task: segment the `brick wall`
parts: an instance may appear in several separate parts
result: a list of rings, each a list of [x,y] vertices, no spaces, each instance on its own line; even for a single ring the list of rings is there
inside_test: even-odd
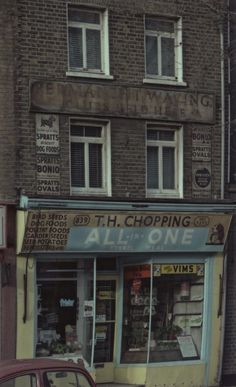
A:
[[[219,198],[220,192],[220,155],[221,151],[220,98],[220,50],[219,19],[220,7],[224,1],[214,2],[213,8],[208,6],[203,2],[199,3],[194,0],[182,1],[125,1],[91,0],[83,1],[75,0],[69,3],[96,5],[107,7],[109,12],[110,70],[115,79],[107,81],[92,80],[93,83],[103,83],[115,85],[125,85],[143,87],[144,71],[144,13],[150,14],[182,16],[183,26],[184,79],[187,83],[187,87],[181,89],[187,91],[212,93],[216,94],[216,121],[212,128],[213,132],[212,148],[214,152],[212,159],[212,198]],[[66,13],[68,0],[18,0],[18,18],[18,75],[16,100],[17,114],[17,127],[19,131],[19,148],[17,164],[17,185],[24,187],[27,194],[36,195],[35,124],[35,114],[29,111],[29,81],[36,80],[63,81],[76,83],[90,81],[66,76],[67,66],[67,26]],[[114,197],[137,197],[141,199],[145,197],[145,174],[144,121],[114,119],[111,126],[112,144],[112,181]],[[61,145],[61,195],[69,195],[69,185],[68,118],[61,116],[61,121],[66,123],[60,127]],[[197,125],[189,124],[184,124],[184,148],[185,152],[184,165],[184,192],[185,198],[191,198],[192,194],[191,150],[191,131]],[[162,89],[171,90],[176,88],[162,86]],[[209,125],[199,125],[207,128]]]
[[[15,77],[14,73],[15,59],[14,47],[15,39],[16,9],[16,4],[14,0],[1,0],[0,5],[0,88],[0,200],[13,199],[16,193],[15,188],[15,148],[16,136],[14,112],[14,85]]]

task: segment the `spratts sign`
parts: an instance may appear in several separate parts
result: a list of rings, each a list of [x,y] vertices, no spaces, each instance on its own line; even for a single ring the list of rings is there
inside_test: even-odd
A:
[[[28,213],[27,225],[25,231],[22,249],[22,253],[42,251],[95,252],[144,252],[167,251],[222,251],[228,232],[231,216],[223,214],[172,213],[124,211],[117,212],[109,211],[77,211],[33,210]]]

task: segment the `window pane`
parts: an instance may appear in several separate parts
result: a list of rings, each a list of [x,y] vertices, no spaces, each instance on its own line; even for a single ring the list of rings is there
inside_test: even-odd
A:
[[[71,127],[71,134],[72,136],[87,137],[96,137],[98,138],[102,136],[102,127],[98,126],[93,126],[72,124]]]
[[[94,309],[93,295],[94,285],[93,280],[94,270],[93,272],[94,263],[93,259],[78,259],[74,261],[60,262],[55,260],[50,262],[38,262],[37,265],[37,332],[37,337],[36,356],[51,356],[55,355],[59,357],[67,353],[69,357],[75,355],[80,357],[91,366],[92,330],[93,325]],[[63,377],[67,378],[66,374],[62,373],[56,373],[54,386],[58,386],[61,379],[60,386],[66,386],[73,385],[71,373],[70,377],[70,383],[63,383]],[[48,279],[47,272],[51,273]]]
[[[85,136],[88,137],[101,137],[102,132],[102,128],[98,126],[99,127],[93,126],[85,126]]]
[[[89,186],[91,187],[98,188],[102,188],[103,184],[102,177],[102,144],[89,144]]]
[[[100,14],[97,12],[89,12],[89,11],[71,7],[69,7],[68,13],[69,17],[69,21],[79,22],[96,24],[100,24]]]
[[[148,129],[147,132],[147,139],[155,141],[155,140],[162,141],[174,141],[175,139],[175,135],[174,131],[167,130],[163,130],[155,129],[157,130]]]
[[[83,62],[82,43],[82,30],[79,28],[75,28],[69,27],[69,63],[71,68],[82,68],[83,66]]]
[[[0,387],[21,387],[36,387],[37,385],[36,375],[30,374],[28,375],[27,375],[16,377],[0,383]]]
[[[150,362],[181,361],[179,360],[199,359],[201,351],[203,312],[204,284],[204,265],[192,264],[181,264],[175,265],[169,264],[167,265],[153,264],[153,291],[152,300],[153,306],[157,305],[156,313],[152,315],[151,324]],[[187,354],[184,346],[180,344],[185,342],[189,345]]]
[[[62,371],[47,372],[45,376],[46,382],[46,386],[53,387],[67,387],[71,386],[84,387],[91,387],[91,384],[83,374],[76,372],[68,371],[66,372],[62,370]]]
[[[163,189],[174,189],[175,187],[175,167],[174,163],[175,155],[175,149],[173,148],[167,147],[163,147]]]
[[[124,268],[124,286],[123,290],[124,294],[123,303],[123,323],[122,342],[121,363],[147,363],[147,351],[149,322],[151,309],[150,311],[150,265],[139,265],[137,266],[132,266]]]
[[[147,132],[147,139],[150,140],[159,140],[159,130],[152,130],[148,129]]]
[[[71,183],[73,187],[84,187],[85,185],[85,173],[84,152],[84,144],[82,143],[71,143]]]
[[[87,29],[86,32],[87,55],[87,68],[90,69],[101,69],[101,44],[100,31]]]
[[[148,146],[147,149],[147,188],[152,189],[158,189],[159,187],[159,170],[158,155],[158,151],[159,151],[158,147],[152,147]]]
[[[152,36],[146,36],[146,73],[150,75],[157,75],[158,73],[158,60],[157,55],[158,51],[157,38]]]
[[[84,136],[84,126],[80,125],[72,124],[71,127],[71,135],[74,136]]]
[[[174,31],[174,23],[171,21],[167,21],[154,18],[146,18],[145,21],[145,26],[147,30],[151,30],[156,31],[173,33]]]
[[[162,141],[174,141],[175,139],[175,133],[174,131],[164,130],[160,130],[159,133],[159,140]]]
[[[38,280],[37,288],[39,297],[38,308],[38,339],[36,349],[36,357],[55,355],[55,354],[72,353],[81,348],[81,340],[79,344],[78,340],[76,327],[77,305],[77,280],[62,280],[60,276],[60,272],[57,268],[57,264],[54,262],[54,278],[46,281]]]
[[[175,74],[175,40],[171,38],[161,38],[161,43],[162,63],[162,75],[165,76],[174,76]]]

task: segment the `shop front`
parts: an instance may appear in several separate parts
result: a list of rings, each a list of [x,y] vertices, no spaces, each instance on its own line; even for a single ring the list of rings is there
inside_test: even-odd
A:
[[[230,209],[225,205],[168,205],[103,202],[71,202],[25,199],[24,207],[18,211],[17,306],[17,357],[54,357],[77,361],[82,360],[97,382],[143,384],[147,386],[217,386],[219,378],[220,356],[222,346],[222,327],[224,311],[224,277],[225,257],[224,248],[231,220]]]

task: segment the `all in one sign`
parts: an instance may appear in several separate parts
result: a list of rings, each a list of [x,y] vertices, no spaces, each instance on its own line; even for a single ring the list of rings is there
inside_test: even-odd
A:
[[[151,212],[116,212],[108,211],[104,212],[78,211],[35,210],[29,211],[22,249],[22,253],[45,251],[88,252],[151,252],[162,251],[166,252],[179,251],[223,251],[231,219],[231,215],[221,214],[169,213]]]

